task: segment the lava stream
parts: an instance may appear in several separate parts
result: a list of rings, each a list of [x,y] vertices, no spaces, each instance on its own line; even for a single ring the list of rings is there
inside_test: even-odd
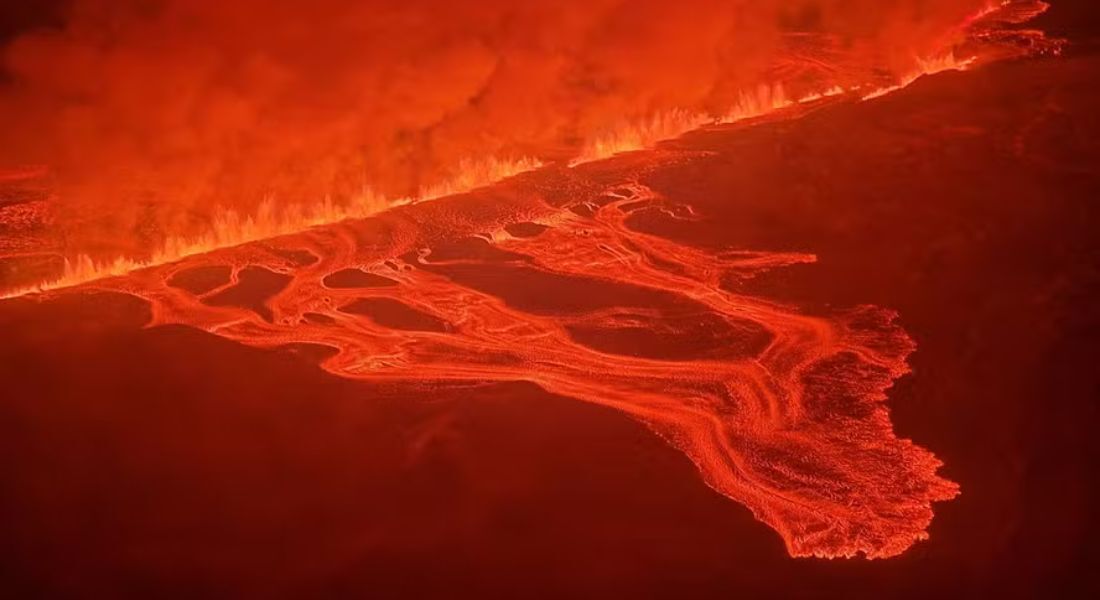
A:
[[[692,218],[690,208],[672,205],[634,179],[605,188],[589,182],[566,203],[552,203],[536,193],[516,193],[484,202],[471,198],[407,207],[376,218],[349,222],[201,256],[97,283],[94,287],[135,294],[153,304],[153,325],[186,324],[245,344],[295,352],[342,377],[375,380],[420,380],[430,387],[449,381],[531,381],[557,394],[615,408],[647,424],[694,461],[709,486],[744,505],[782,536],[793,556],[894,556],[926,536],[933,502],[955,497],[958,486],[936,475],[940,463],[930,452],[894,435],[883,400],[893,380],[907,371],[906,360],[914,345],[887,311],[867,306],[824,317],[807,315],[790,306],[728,291],[721,281],[750,278],[767,270],[815,260],[808,254],[758,252],[707,252],[628,228],[626,218],[639,209],[662,211],[670,218]]]

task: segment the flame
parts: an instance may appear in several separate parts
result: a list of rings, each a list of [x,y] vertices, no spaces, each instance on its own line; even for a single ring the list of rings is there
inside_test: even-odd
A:
[[[658,113],[639,121],[622,123],[606,133],[593,139],[583,147],[578,157],[571,162],[571,166],[605,159],[617,154],[651,148],[658,142],[677,138],[688,132],[709,125],[730,124],[763,116],[800,102],[813,100],[838,93],[832,90],[794,101],[790,100],[781,84],[761,85],[751,92],[739,93],[736,103],[721,115],[717,116],[705,113],[676,110]]]
[[[840,86],[835,86],[822,92],[808,94],[797,101],[800,104],[806,104],[841,95],[848,93],[849,91]]]
[[[139,259],[121,256],[105,261],[97,261],[85,253],[64,261],[63,273],[59,278],[4,293],[0,299],[74,286],[105,278],[123,275],[138,270],[179,261],[183,258],[297,232],[317,226],[370,216],[396,206],[432,200],[471,191],[541,167],[541,162],[530,157],[511,160],[491,159],[462,161],[455,176],[440,183],[424,187],[415,196],[388,198],[367,188],[349,203],[337,204],[329,197],[316,204],[278,207],[272,199],[265,200],[253,216],[230,209],[219,210],[212,226],[207,232],[194,237],[171,236],[147,258]]]
[[[875,90],[862,96],[862,100],[869,100],[878,98],[907,87],[922,77],[949,71],[964,71],[971,67],[978,60],[975,55],[962,60],[957,59],[953,51],[939,56],[917,60],[918,65],[916,69],[903,76],[897,84],[884,87]]]
[[[625,122],[586,143],[579,155],[569,164],[574,165],[605,159],[617,154],[651,148],[658,142],[671,139],[708,125],[729,124],[760,117],[799,104],[807,104],[857,91],[865,86],[854,86],[848,89],[836,84],[818,92],[812,92],[793,100],[789,98],[781,84],[759,86],[751,92],[742,92],[733,106],[721,116],[682,110],[660,112],[633,122]],[[916,67],[903,75],[894,84],[877,88],[860,96],[861,100],[871,100],[905,88],[924,76],[950,71],[965,71],[978,61],[978,56],[970,56],[964,59],[958,59],[952,49],[944,52],[914,59]],[[992,2],[962,21],[958,28],[964,31],[983,19],[1005,9],[1021,4],[1020,0]],[[1026,18],[1031,18],[1047,10],[1049,3],[1035,1]]]
[[[544,163],[534,158],[505,159],[491,158],[460,161],[452,177],[421,189],[409,197],[389,198],[367,187],[349,202],[337,203],[328,197],[312,205],[277,206],[273,199],[265,200],[252,215],[225,208],[217,213],[209,230],[197,236],[171,236],[145,258],[122,256],[101,262],[84,253],[65,260],[63,272],[57,279],[0,293],[0,298],[69,287],[150,267],[174,262],[186,257],[304,230],[315,226],[373,215],[395,206],[430,200],[470,191],[540,167]],[[635,120],[627,120],[582,141],[575,157],[568,164],[574,166],[611,157],[617,154],[653,147],[658,142],[675,138],[702,127],[739,122],[760,117],[798,105],[848,95],[857,100],[871,100],[905,88],[925,75],[969,69],[979,57],[958,58],[953,49],[914,60],[916,67],[889,85],[877,87],[881,82],[842,86],[834,81],[825,83],[820,90],[792,98],[781,83],[765,84],[740,93],[733,105],[723,111],[709,112],[681,108],[659,111]],[[956,32],[964,32],[992,14],[1020,8],[1028,15],[1041,13],[1048,5],[1037,0],[1005,0],[990,3],[958,24]],[[18,179],[42,175],[42,167],[32,167],[11,176]],[[944,46],[952,47],[957,38],[951,38]]]
[[[965,71],[973,67],[979,60],[979,56],[973,55],[962,58],[957,57],[953,49],[940,53],[914,59],[917,67],[902,76],[895,84],[878,88],[862,96],[863,100],[876,99],[909,86],[922,77],[950,71]],[[1005,13],[1014,9],[1021,14],[1016,16],[1002,15],[1001,21],[1014,23],[1027,21],[1043,13],[1051,6],[1040,0],[1002,0],[998,2],[990,2],[983,8],[967,17],[958,25],[958,30],[965,32],[974,28],[982,21],[996,14]]]
[[[534,158],[507,160],[491,159],[461,161],[454,176],[440,183],[424,187],[413,197],[387,198],[367,188],[348,204],[336,204],[328,197],[314,205],[292,205],[278,209],[271,199],[265,200],[254,215],[245,215],[231,209],[220,210],[209,232],[194,237],[172,236],[146,259],[121,256],[100,262],[85,254],[64,261],[64,270],[59,278],[0,294],[1,299],[74,286],[180,260],[186,257],[297,232],[317,226],[376,214],[393,207],[441,198],[474,190],[541,167],[544,163]],[[781,84],[760,86],[751,92],[742,92],[733,106],[717,117],[706,113],[681,110],[660,112],[638,121],[625,123],[585,143],[577,157],[568,163],[571,167],[612,157],[617,154],[650,148],[660,141],[669,140],[708,125],[730,124],[760,117],[797,105],[848,94],[849,90],[836,86],[791,100]],[[958,61],[950,54],[940,58],[918,61],[919,69],[903,78],[899,84],[877,90],[861,98],[868,100],[902,89],[924,75],[949,70],[966,69],[974,60]]]
[[[605,159],[617,154],[649,148],[660,141],[672,139],[716,121],[715,117],[704,113],[679,110],[673,110],[658,113],[634,122],[624,122],[586,143],[581,150],[580,155],[571,162],[572,166]]]

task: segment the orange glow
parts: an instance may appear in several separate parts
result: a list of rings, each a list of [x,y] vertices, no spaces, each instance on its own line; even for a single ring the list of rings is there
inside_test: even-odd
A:
[[[976,62],[977,57],[969,57],[963,60],[957,59],[952,52],[941,56],[919,61],[917,69],[903,76],[898,84],[881,88],[862,96],[865,101],[881,97],[910,85],[921,77],[949,71],[964,71]]]
[[[493,206],[479,204],[483,218],[449,224],[455,234],[481,234],[456,245],[419,247],[420,223],[446,221],[443,205],[410,206],[375,221],[349,222],[149,269],[133,276],[102,281],[95,287],[138,295],[153,304],[154,325],[187,324],[248,345],[305,352],[318,356],[324,369],[346,378],[380,381],[531,381],[554,393],[617,409],[643,422],[691,458],[710,487],[744,505],[782,536],[792,556],[884,558],[897,555],[925,537],[933,502],[954,498],[959,486],[936,475],[940,463],[930,452],[894,435],[883,402],[886,389],[907,370],[906,359],[915,346],[888,311],[868,306],[819,318],[762,298],[725,291],[721,277],[731,274],[746,281],[767,271],[816,260],[810,254],[757,252],[711,253],[633,230],[625,223],[640,206],[676,208],[644,185],[628,183],[577,197],[561,208],[534,197],[516,199],[508,213],[495,214]],[[484,232],[485,226],[514,211],[530,218],[525,232],[509,227]],[[361,245],[358,230],[387,232]],[[578,217],[576,210],[598,205],[593,218]]]
[[[218,211],[211,228],[206,232],[194,237],[172,236],[147,259],[136,259],[122,256],[106,261],[98,261],[83,253],[64,263],[64,273],[57,279],[3,293],[0,297],[14,297],[31,293],[69,287],[158,265],[174,262],[186,257],[296,232],[319,225],[334,223],[347,219],[366,217],[396,206],[432,200],[469,191],[539,167],[540,163],[532,158],[513,161],[463,161],[458,177],[426,187],[414,196],[392,199],[384,197],[367,189],[347,204],[337,205],[327,198],[323,202],[305,205],[295,204],[280,207],[270,200],[262,203],[254,215],[243,215],[231,209]]]
[[[644,168],[660,166],[661,151],[637,157],[639,167],[621,167],[613,184],[585,175],[595,162],[697,130],[761,117],[798,118],[808,104],[871,100],[911,85],[923,76],[977,66],[1000,39],[989,35],[988,22],[1008,10],[1008,23],[1039,9],[1037,2],[898,2],[896,10],[870,11],[877,3],[790,13],[783,2],[658,3],[636,14],[613,1],[576,3],[575,13],[539,1],[499,19],[499,6],[449,22],[432,2],[391,3],[396,32],[352,1],[323,0],[316,9],[335,30],[316,55],[298,51],[305,26],[293,21],[295,3],[273,3],[277,29],[269,33],[249,20],[255,8],[166,0],[148,13],[90,0],[77,3],[75,26],[59,35],[28,35],[7,56],[22,87],[3,96],[0,107],[29,118],[12,126],[35,151],[18,165],[56,158],[58,230],[68,257],[58,278],[6,291],[8,297],[75,287],[133,294],[151,303],[153,325],[182,324],[253,347],[313,351],[323,369],[340,377],[378,381],[529,381],[557,394],[616,409],[644,423],[692,459],[708,486],[743,505],[781,536],[791,556],[886,558],[898,555],[928,536],[933,503],[955,498],[960,486],[936,473],[942,463],[931,452],[895,434],[883,401],[916,346],[889,310],[870,306],[812,314],[777,300],[739,292],[735,283],[817,259],[811,252],[707,250],[627,226],[637,211],[647,209],[675,221],[697,216],[641,182]],[[439,200],[552,166],[532,176],[548,188],[575,176],[555,196],[502,185],[506,201],[484,194],[466,198],[468,215]],[[198,50],[193,38],[169,38],[178,27],[196,27],[196,39],[225,41],[225,56]],[[163,65],[194,86],[185,93],[150,83]],[[44,169],[25,168],[0,177],[3,182],[44,176]],[[118,45],[102,42],[103,27],[121,30]],[[95,78],[97,68],[118,76],[105,84]],[[345,58],[383,55],[377,64]],[[95,62],[89,82],[78,69]],[[34,102],[51,104],[43,118]]]
[[[830,4],[804,10],[781,1],[657,3],[627,9],[610,0],[564,7],[559,2],[534,2],[506,9],[494,6],[449,20],[418,18],[439,11],[431,0],[392,4],[408,21],[382,19],[387,3],[367,9],[349,0],[325,0],[303,15],[295,3],[273,2],[258,11],[247,2],[228,5],[159,0],[148,7],[85,0],[75,3],[70,27],[58,33],[36,32],[12,43],[4,59],[15,83],[0,91],[0,109],[20,116],[0,139],[0,164],[48,163],[58,186],[54,211],[66,268],[51,281],[25,282],[7,295],[71,285],[319,224],[368,215],[394,205],[464,191],[551,162],[584,163],[643,148],[703,126],[727,124],[844,93],[874,98],[929,73],[968,67],[973,61],[956,59],[952,49],[992,15],[1041,12],[1042,3],[1022,1],[993,5],[983,1],[928,3],[905,0],[887,6]],[[330,32],[330,39],[303,48],[299,19]],[[486,42],[458,42],[456,36],[483,29]],[[497,29],[497,10],[509,15],[509,29]],[[198,47],[221,48],[221,54],[199,51]],[[383,28],[373,39],[360,33]]]
[[[637,122],[624,124],[587,142],[571,164],[575,165],[607,158],[616,154],[649,148],[658,142],[675,138],[706,125],[727,124],[754,118],[791,106],[794,102],[788,99],[781,85],[761,85],[752,93],[743,93],[739,95],[737,103],[721,116],[715,116],[682,110],[676,110],[657,114]]]

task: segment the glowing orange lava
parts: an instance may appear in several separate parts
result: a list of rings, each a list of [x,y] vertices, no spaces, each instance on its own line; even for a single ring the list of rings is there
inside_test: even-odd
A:
[[[894,556],[925,536],[933,502],[954,497],[958,486],[934,474],[940,462],[927,451],[894,435],[882,402],[893,379],[908,371],[905,360],[914,347],[889,311],[865,306],[821,318],[772,301],[728,292],[721,284],[722,277],[749,278],[767,270],[815,260],[813,255],[759,252],[709,253],[628,229],[625,219],[645,207],[690,219],[690,207],[673,206],[642,185],[629,181],[601,190],[594,185],[558,207],[531,193],[512,193],[457,211],[446,202],[407,207],[377,218],[344,223],[211,254],[101,282],[95,287],[140,295],[154,305],[154,325],[184,323],[249,345],[289,350],[319,361],[326,370],[344,377],[377,380],[445,381],[532,381],[553,392],[620,410],[642,421],[689,456],[712,488],[743,504],[782,535],[792,556]],[[468,238],[421,247],[440,229]]]

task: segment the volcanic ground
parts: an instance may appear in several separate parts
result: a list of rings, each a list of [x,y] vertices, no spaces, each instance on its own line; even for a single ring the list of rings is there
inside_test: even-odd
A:
[[[1100,57],[1083,47],[1063,58],[1014,61],[922,79],[904,90],[869,102],[832,101],[749,123],[705,129],[649,150],[572,168],[550,167],[475,192],[216,252],[114,278],[0,303],[3,448],[1,574],[22,595],[282,596],[393,595],[915,597],[946,593],[1068,594],[1090,556],[1089,434],[1096,417],[1098,231]],[[33,212],[43,198],[29,192],[5,195],[4,210]],[[823,561],[795,557],[893,556],[891,560]]]

